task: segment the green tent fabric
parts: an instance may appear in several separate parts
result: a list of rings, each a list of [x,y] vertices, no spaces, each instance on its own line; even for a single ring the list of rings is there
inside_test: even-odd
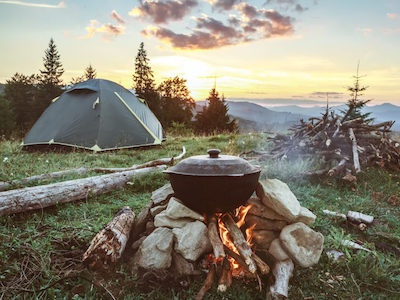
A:
[[[62,145],[100,151],[161,144],[163,137],[163,130],[159,121],[145,103],[138,98],[130,91],[111,81],[102,79],[92,79],[75,85],[57,98],[56,97],[43,113],[25,137],[22,146],[47,145]]]

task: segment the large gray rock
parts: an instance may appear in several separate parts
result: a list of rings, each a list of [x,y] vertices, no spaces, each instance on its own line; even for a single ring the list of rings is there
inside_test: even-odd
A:
[[[169,199],[174,193],[173,189],[172,188],[170,183],[167,184],[152,192],[151,199],[154,205],[158,205],[162,203],[164,201]]]
[[[287,185],[287,184],[277,179],[267,179],[265,180],[259,181],[256,191],[257,196],[261,199],[262,203],[274,210],[278,214],[283,216],[287,220],[291,222],[297,218],[300,212],[301,206],[295,195],[292,192]]]
[[[268,230],[254,230],[252,236],[252,240],[256,245],[257,250],[263,251],[267,251],[270,246],[272,241],[277,238],[279,237],[279,232]]]
[[[282,216],[269,207],[268,207],[262,203],[260,199],[257,197],[251,197],[248,201],[247,203],[252,205],[248,213],[262,217],[267,219],[276,220],[285,220],[285,217]]]
[[[268,219],[251,214],[248,213],[245,218],[245,222],[248,227],[254,226],[255,231],[256,230],[264,230],[279,231],[287,225],[288,225],[288,222],[283,220],[274,220]]]
[[[308,209],[309,208],[301,207],[300,212],[298,216],[295,221],[296,222],[301,222],[307,225],[312,225],[315,221],[317,216]]]
[[[276,260],[280,261],[284,261],[290,259],[290,258],[286,252],[283,248],[281,244],[279,237],[271,242],[271,244],[268,250],[268,251]]]
[[[283,228],[280,234],[281,245],[292,259],[297,264],[303,267],[309,267],[315,265],[319,261],[323,248],[324,238],[322,234],[313,230],[303,223],[298,222],[287,226]]]
[[[180,202],[181,201],[174,197],[172,197],[169,201],[168,205],[165,211],[166,211],[167,216],[173,219],[188,218],[190,218],[194,220],[204,221],[204,217],[200,214],[192,210]]]
[[[169,217],[166,211],[166,209],[155,216],[154,221],[155,228],[156,227],[162,227],[175,228],[179,228],[184,226],[188,223],[192,222],[194,220],[190,218],[182,218],[176,219]]]
[[[175,243],[174,248],[176,252],[180,254],[186,259],[190,261],[195,261],[202,255],[213,250],[210,241],[208,237],[208,231],[207,227],[203,222],[199,221],[195,221],[193,222],[187,223],[184,227],[180,228],[176,228],[172,229],[173,233],[175,237]]]
[[[138,250],[136,254],[135,260],[140,267],[147,269],[168,269],[171,265],[172,260],[173,238],[173,234],[171,229],[165,228],[157,228],[148,236],[144,239]]]

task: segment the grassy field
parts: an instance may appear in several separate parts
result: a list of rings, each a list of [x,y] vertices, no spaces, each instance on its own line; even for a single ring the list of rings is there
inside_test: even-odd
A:
[[[94,235],[107,223],[121,207],[128,205],[137,213],[150,201],[151,192],[169,181],[163,173],[154,173],[133,181],[125,189],[99,196],[94,196],[77,202],[55,206],[38,211],[0,217],[0,299],[122,299],[190,299],[194,297],[202,285],[203,278],[189,278],[178,282],[145,282],[131,272],[129,257],[125,257],[111,274],[93,274],[81,265],[80,260]],[[289,299],[400,299],[400,293],[400,199],[400,174],[390,172],[375,168],[364,170],[358,177],[356,186],[347,186],[334,179],[308,179],[301,174],[313,166],[311,161],[286,162],[261,161],[263,178],[277,178],[287,183],[302,205],[308,208],[317,215],[317,222],[311,227],[325,236],[324,252],[318,265],[307,269],[297,267],[290,283]],[[17,141],[0,141],[0,181],[8,181],[34,175],[81,167],[125,167],[163,157],[171,157],[180,153],[183,145],[187,150],[186,156],[205,153],[208,148],[220,148],[224,154],[236,155],[244,151],[267,148],[266,136],[255,134],[243,135],[218,135],[210,137],[178,136],[170,137],[161,147],[118,151],[99,154],[78,151],[67,153],[45,152],[26,152],[21,150]],[[266,287],[260,292],[256,281],[237,279],[226,294],[217,293],[215,286],[204,299],[265,299]],[[363,231],[343,221],[330,218],[322,213],[323,209],[345,213],[349,210],[358,211],[375,216],[374,224]],[[340,245],[343,238],[361,243],[373,252],[355,251]],[[326,254],[327,249],[335,249],[345,253],[345,260],[338,262],[331,261]],[[51,181],[34,182],[34,185],[46,184]],[[75,174],[59,180],[75,179]]]

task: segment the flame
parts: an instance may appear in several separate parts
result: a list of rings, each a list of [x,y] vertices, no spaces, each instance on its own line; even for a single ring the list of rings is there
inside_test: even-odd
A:
[[[221,239],[224,245],[236,253],[239,253],[235,246],[224,223],[222,222],[221,218],[222,214],[218,214],[218,226]],[[235,217],[239,220],[235,222],[240,229],[245,223],[245,218],[248,212],[251,208],[253,204],[250,204],[246,206],[241,206],[235,210]],[[247,241],[251,246],[252,235],[255,225],[255,224],[250,227],[245,229],[245,237]],[[229,262],[230,260],[232,270],[237,273],[240,273],[241,266],[236,262],[233,258],[229,257]]]

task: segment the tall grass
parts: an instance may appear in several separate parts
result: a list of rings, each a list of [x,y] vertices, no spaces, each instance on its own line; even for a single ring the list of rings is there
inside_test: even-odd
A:
[[[133,181],[125,189],[102,195],[89,197],[81,201],[56,206],[33,212],[0,217],[0,299],[50,298],[63,299],[108,299],[112,295],[119,299],[192,299],[201,286],[203,278],[185,278],[176,282],[144,282],[131,272],[130,257],[124,257],[122,262],[110,274],[97,274],[90,272],[81,265],[80,259],[94,236],[114,215],[121,207],[128,205],[138,214],[149,202],[152,191],[169,181],[163,173],[154,173]],[[365,170],[359,175],[356,186],[348,186],[334,180],[310,180],[303,174],[314,166],[312,161],[273,161],[265,159],[253,162],[261,165],[262,173],[261,178],[277,178],[287,183],[302,205],[308,208],[317,215],[317,221],[312,227],[323,234],[325,238],[324,252],[317,266],[305,269],[297,267],[290,282],[289,299],[398,299],[400,295],[400,241],[399,206],[388,202],[389,196],[400,196],[400,174],[373,168]],[[266,136],[261,134],[233,135],[225,134],[208,137],[198,137],[189,133],[169,137],[162,146],[101,153],[74,151],[67,153],[21,151],[18,141],[5,141],[0,143],[0,181],[7,181],[50,172],[81,167],[126,167],[163,157],[170,157],[179,154],[185,145],[188,156],[203,154],[210,148],[220,148],[223,153],[234,155],[256,149],[263,150],[268,148]],[[205,299],[265,299],[265,290],[259,292],[257,280],[235,279],[234,284],[226,294],[217,293],[215,285]],[[359,211],[375,216],[375,223],[364,232],[342,220],[333,219],[322,214],[323,208],[344,213],[350,210]],[[344,238],[362,243],[373,252],[355,251],[340,245]],[[335,249],[345,253],[345,261],[334,262],[325,254],[327,249]],[[79,178],[78,174],[56,180]],[[33,184],[45,184],[53,181],[47,180]]]

